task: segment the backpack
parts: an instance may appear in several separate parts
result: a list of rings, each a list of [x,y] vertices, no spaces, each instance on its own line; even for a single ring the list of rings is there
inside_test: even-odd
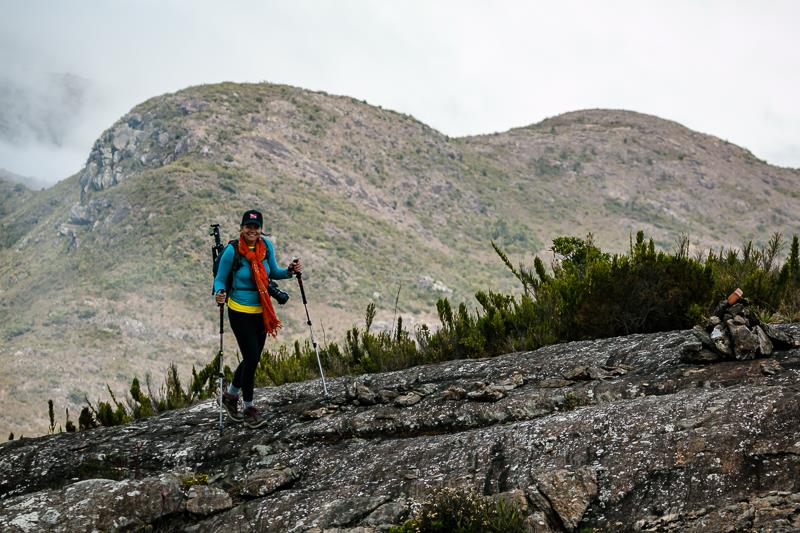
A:
[[[233,246],[234,254],[233,262],[228,276],[225,283],[225,289],[227,295],[231,293],[233,281],[233,276],[235,272],[241,266],[241,255],[238,251],[238,239],[231,240],[226,244]],[[215,253],[213,255],[213,265],[212,269],[213,277],[215,278],[219,269],[219,264],[225,248],[220,245],[220,248],[215,248]]]

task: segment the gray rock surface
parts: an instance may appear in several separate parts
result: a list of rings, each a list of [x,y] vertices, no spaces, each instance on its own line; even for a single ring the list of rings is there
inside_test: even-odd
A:
[[[0,531],[110,531],[152,528],[156,531],[383,531],[409,517],[415,506],[437,487],[456,486],[519,503],[532,531],[627,530],[652,531],[791,531],[800,529],[800,349],[776,351],[767,359],[692,364],[681,361],[685,346],[699,342],[690,330],[570,343],[488,359],[454,361],[383,374],[330,380],[331,400],[324,404],[319,380],[256,391],[256,404],[266,412],[269,423],[258,431],[229,423],[221,435],[217,428],[217,406],[211,401],[124,426],[7,442],[0,446]],[[800,334],[800,323],[770,327],[790,340]]]
[[[773,344],[761,326],[755,326],[754,331],[757,338],[758,344],[758,352],[765,356],[770,356],[772,353],[774,348]]]
[[[757,336],[744,324],[737,324],[732,320],[728,320],[728,328],[734,343],[733,342],[734,357],[739,360],[744,360],[753,359],[756,355],[756,351],[759,345]]]
[[[714,346],[722,355],[732,355],[733,353],[731,345],[731,341],[726,332],[725,328],[721,325],[716,325],[712,331],[710,337],[714,341]]]
[[[197,515],[211,515],[223,510],[229,509],[233,506],[231,497],[228,493],[221,489],[202,485],[198,485],[189,489],[186,495],[186,510]]]

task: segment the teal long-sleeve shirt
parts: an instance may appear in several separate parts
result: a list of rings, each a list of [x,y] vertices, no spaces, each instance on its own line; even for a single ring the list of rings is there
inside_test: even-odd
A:
[[[246,258],[240,257],[239,268],[233,273],[233,285],[229,297],[239,304],[250,306],[260,306],[256,284],[252,278],[250,265]],[[225,248],[220,259],[218,270],[214,280],[213,289],[214,293],[225,289],[226,281],[231,270],[235,253],[233,245],[229,244]],[[287,279],[293,276],[287,268],[280,268],[277,264],[273,245],[269,239],[262,237],[267,247],[267,253],[263,263],[269,279]]]

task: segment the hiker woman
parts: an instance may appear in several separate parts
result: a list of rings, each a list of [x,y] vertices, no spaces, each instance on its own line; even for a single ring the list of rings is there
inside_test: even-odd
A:
[[[263,219],[261,212],[250,210],[244,213],[241,224],[239,241],[228,244],[221,256],[217,273],[214,280],[215,302],[223,305],[227,300],[229,321],[237,341],[242,357],[228,390],[223,393],[222,403],[231,419],[241,421],[253,429],[263,425],[267,422],[253,404],[253,394],[255,373],[268,333],[274,337],[281,325],[276,315],[267,289],[270,279],[288,279],[303,269],[299,259],[295,259],[287,268],[279,268],[276,262],[273,244],[262,235]],[[230,294],[225,293],[228,276],[232,275]],[[238,406],[241,391],[245,408],[240,413]]]

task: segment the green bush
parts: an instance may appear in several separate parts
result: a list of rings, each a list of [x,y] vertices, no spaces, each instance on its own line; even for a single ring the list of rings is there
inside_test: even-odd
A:
[[[367,306],[364,328],[354,327],[347,331],[343,345],[333,342],[323,347],[319,347],[321,361],[326,375],[330,377],[387,371],[405,368],[419,364],[421,355],[414,340],[407,330],[403,328],[402,318],[398,318],[395,328],[391,331],[372,332],[371,328],[375,313],[375,306],[371,303]],[[268,351],[264,353],[257,368],[255,381],[257,386],[275,385],[317,378],[319,377],[318,363],[313,345],[308,340],[301,345],[297,340],[291,353],[283,345],[275,351]]]
[[[134,419],[138,419],[154,415],[153,405],[149,397],[148,397],[142,392],[138,378],[134,378],[131,387],[130,392],[132,399],[137,403],[133,407],[132,415]]]
[[[697,309],[707,307],[711,300],[713,285],[711,268],[687,257],[655,251],[652,239],[645,245],[643,233],[639,232],[628,256],[609,256],[596,250],[577,258],[571,255],[566,256],[557,269],[553,278],[557,284],[557,295],[563,303],[559,338],[563,340],[595,338],[689,328],[695,323]],[[590,240],[585,245],[594,248]]]
[[[257,386],[264,386],[271,385],[278,386],[286,383],[302,381],[315,377],[314,370],[316,366],[316,356],[312,346],[307,342],[302,350],[300,344],[297,340],[294,344],[294,351],[290,354],[286,346],[281,346],[274,352],[264,352],[256,370],[255,382]]]
[[[151,416],[166,411],[188,406],[199,400],[211,397],[216,394],[218,380],[219,353],[199,373],[192,367],[192,383],[185,390],[179,377],[177,367],[173,364],[169,365],[163,385],[157,394],[152,394],[149,376],[147,378],[147,387],[149,394],[145,394],[137,377],[133,378],[129,391],[130,395],[127,406],[117,400],[112,390],[107,386],[111,402],[99,401],[96,407],[86,398],[87,406],[81,410],[78,429],[83,430],[101,426],[116,426]],[[225,366],[226,382],[230,383],[232,376],[230,368]],[[67,431],[74,430],[75,426],[70,420],[67,411]],[[53,427],[53,418],[49,407],[51,427]]]
[[[130,415],[123,405],[118,402],[112,390],[107,386],[112,402],[103,402],[99,402],[96,410],[89,402],[89,407],[96,420],[96,423],[103,426],[114,426],[124,424],[131,420]]]
[[[181,484],[184,489],[188,489],[194,486],[199,485],[208,485],[209,476],[207,474],[199,473],[190,473],[182,476],[181,479]]]
[[[705,262],[712,269],[714,282],[714,296],[720,299],[726,296],[738,287],[742,289],[746,297],[763,314],[781,313],[790,318],[800,318],[800,261],[797,236],[793,237],[788,258],[782,266],[777,265],[776,258],[784,248],[783,240],[781,234],[774,234],[765,247],[757,248],[750,242],[746,243],[741,250],[721,250],[717,253],[709,252]]]
[[[517,506],[508,502],[481,496],[473,491],[461,491],[451,488],[443,488],[434,492],[422,506],[416,516],[403,524],[390,529],[390,533],[421,533],[436,532],[459,533],[485,532],[512,533],[527,531],[523,515]]]

